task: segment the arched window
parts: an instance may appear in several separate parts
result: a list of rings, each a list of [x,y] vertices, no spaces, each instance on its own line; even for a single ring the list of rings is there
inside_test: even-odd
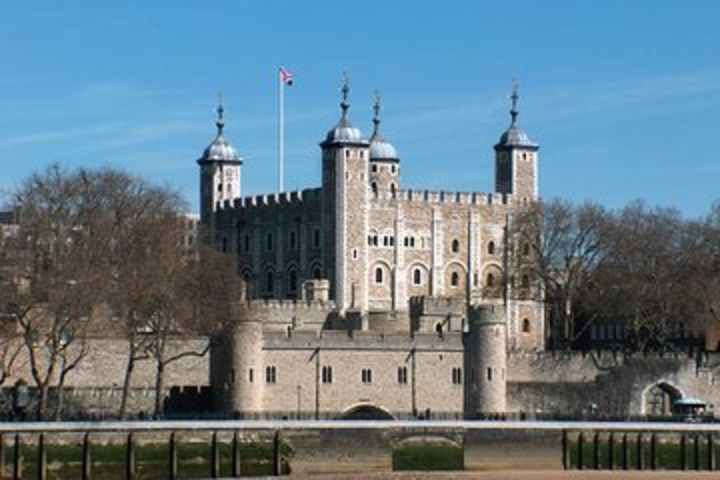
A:
[[[272,232],[268,232],[266,238],[266,250],[269,251],[273,251],[274,247],[274,237]]]
[[[529,276],[527,275],[522,275],[521,280],[521,287],[524,288],[528,288],[530,287],[530,283]]]
[[[266,292],[270,294],[274,293],[274,274],[271,270],[266,273]]]
[[[490,241],[488,244],[487,249],[487,253],[490,255],[494,255],[495,253],[495,245],[493,241]]]
[[[451,248],[452,248],[452,252],[455,253],[459,252],[459,247],[460,245],[458,240],[453,238]]]
[[[530,321],[529,319],[525,318],[522,322],[522,332],[525,333],[530,333],[531,328]]]
[[[493,287],[494,285],[495,279],[493,274],[492,273],[488,273],[486,277],[486,286],[489,287]]]
[[[415,268],[413,272],[413,284],[416,285],[421,285],[422,283],[422,273],[420,269],[421,268]]]
[[[227,254],[228,242],[226,237],[223,237],[222,242],[222,252]]]
[[[530,253],[530,247],[528,243],[525,243],[523,246],[523,254],[524,256],[528,256]]]
[[[396,195],[397,186],[393,183],[390,184],[390,189],[391,195],[394,199]]]
[[[375,272],[375,282],[378,284],[382,284],[383,282],[383,269],[380,267],[376,267]]]
[[[317,266],[316,265],[313,269],[313,279],[318,280],[322,279],[321,278],[321,271],[319,267]]]
[[[378,187],[376,182],[372,182],[371,185],[372,192],[375,198],[376,197],[378,196]]]
[[[452,272],[451,277],[451,287],[457,287],[459,283],[459,276],[457,272]]]

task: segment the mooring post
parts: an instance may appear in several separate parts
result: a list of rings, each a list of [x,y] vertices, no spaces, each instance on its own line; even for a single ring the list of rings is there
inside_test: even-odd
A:
[[[651,470],[657,470],[657,436],[655,432],[651,433],[650,458],[650,466]]]
[[[700,470],[701,468],[700,457],[700,435],[696,433],[694,436],[694,466],[695,470]]]
[[[707,466],[709,471],[714,471],[716,468],[715,450],[714,439],[712,432],[707,435]]]
[[[687,437],[683,432],[680,439],[680,461],[682,470],[688,470],[687,451]]]
[[[577,461],[577,467],[580,471],[584,469],[584,457],[583,453],[584,447],[584,435],[581,431],[578,436],[577,443],[578,452]]]
[[[211,474],[212,478],[219,478],[219,471],[220,467],[219,462],[218,436],[215,430],[212,435],[211,444]]]
[[[86,432],[83,439],[83,448],[82,471],[82,480],[91,480],[91,468],[92,464],[91,451],[91,444],[90,433]]]
[[[615,466],[615,458],[614,451],[615,447],[614,436],[614,432],[610,432],[608,438],[608,469],[613,470]]]
[[[600,462],[600,432],[595,432],[593,439],[593,468],[598,471],[601,467]]]
[[[169,476],[170,480],[176,480],[178,472],[177,467],[177,454],[176,435],[174,431],[170,433],[169,442]]]
[[[280,433],[277,429],[274,434],[273,443],[273,474],[278,477],[281,473],[281,463],[280,440]]]
[[[568,435],[566,430],[562,430],[562,463],[564,471],[569,469],[568,461]]]
[[[637,452],[637,470],[644,470],[643,441],[643,435],[640,431],[637,436],[637,442],[636,446]]]
[[[126,454],[126,480],[133,480],[135,476],[135,454],[133,433],[129,432],[127,437]]]
[[[622,439],[622,466],[623,470],[628,470],[629,468],[630,447],[628,439],[628,434],[624,432]]]
[[[47,455],[45,437],[45,433],[40,433],[38,440],[38,480],[47,480]]]
[[[233,435],[232,450],[233,450],[232,463],[232,477],[240,477],[241,473],[241,468],[240,464],[241,460],[240,451],[240,443],[239,434],[236,430]]]
[[[22,469],[20,453],[20,437],[19,433],[15,433],[14,443],[13,476],[13,480],[20,480],[21,476],[21,469]]]

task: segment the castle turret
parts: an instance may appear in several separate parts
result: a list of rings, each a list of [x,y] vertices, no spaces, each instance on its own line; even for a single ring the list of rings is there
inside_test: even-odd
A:
[[[214,229],[214,213],[224,201],[231,201],[241,197],[241,168],[243,160],[235,149],[224,136],[224,109],[221,98],[216,110],[217,114],[216,126],[217,134],[214,140],[204,151],[201,158],[196,161],[200,167],[200,222],[210,230]]]
[[[252,312],[238,314],[238,322],[234,326],[231,334],[227,341],[229,345],[230,355],[229,388],[230,392],[228,409],[230,414],[242,418],[246,418],[262,410],[263,386],[266,381],[266,375],[276,375],[276,372],[263,372],[262,342],[262,322],[258,318],[253,319]]]
[[[491,414],[504,413],[506,409],[506,398],[507,334],[506,315],[504,306],[498,305],[483,305],[470,308],[469,313],[470,331],[465,337],[466,372],[470,372],[466,377],[466,414],[470,419]]]
[[[513,194],[520,198],[535,200],[538,196],[538,144],[534,143],[530,138],[519,126],[517,118],[519,114],[517,107],[518,95],[518,86],[515,82],[513,89],[511,111],[511,125],[502,135],[499,141],[494,147],[496,153],[495,174],[497,193]]]
[[[346,75],[342,90],[343,98],[341,104],[342,114],[339,123],[329,131],[325,139],[320,145],[322,149],[322,166],[323,197],[322,204],[323,230],[323,256],[326,273],[330,282],[330,295],[342,312],[348,308],[366,309],[368,276],[367,257],[367,230],[368,174],[369,142],[363,138],[359,129],[352,125],[348,116],[349,105],[348,101],[349,83]]]
[[[374,196],[394,196],[400,185],[400,164],[397,152],[392,144],[384,138],[380,131],[380,99],[378,94],[375,95],[374,116],[373,120],[374,128],[373,134],[370,138],[370,170],[369,177],[371,189]]]

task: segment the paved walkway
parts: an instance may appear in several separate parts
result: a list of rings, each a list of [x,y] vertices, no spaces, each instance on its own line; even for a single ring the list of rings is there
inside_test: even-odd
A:
[[[334,475],[291,476],[286,478],[301,480],[317,479],[322,480],[440,480],[456,479],[461,480],[595,480],[701,480],[718,479],[718,473],[704,472],[659,471],[651,472],[646,471],[642,472],[597,472],[585,471],[581,472],[575,471],[570,472],[549,470],[547,471],[466,472],[403,473]]]

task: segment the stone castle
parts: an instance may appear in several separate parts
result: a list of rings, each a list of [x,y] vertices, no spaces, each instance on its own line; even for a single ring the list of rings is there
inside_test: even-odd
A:
[[[344,84],[340,120],[321,143],[322,186],[299,191],[243,198],[241,187],[242,158],[224,136],[223,107],[218,108],[217,136],[200,157],[201,216],[188,216],[187,245],[201,237],[234,256],[246,287],[232,307],[232,330],[220,338],[178,338],[174,347],[200,351],[210,344],[210,355],[184,358],[168,367],[165,394],[168,414],[196,415],[202,412],[225,417],[383,418],[476,418],[490,415],[559,416],[665,416],[678,411],[678,405],[700,403],[710,411],[720,400],[720,353],[694,350],[669,354],[627,354],[613,350],[546,352],[547,331],[541,285],[524,269],[532,259],[527,249],[508,234],[516,213],[538,197],[538,147],[518,125],[517,93],[512,94],[511,123],[495,146],[495,193],[415,191],[400,186],[400,155],[380,131],[379,103],[375,104],[374,131],[368,140],[349,120],[348,85]],[[92,413],[114,413],[128,356],[127,340],[108,333],[91,339],[87,356],[67,377],[68,398]],[[130,411],[150,412],[153,402],[153,364],[145,359],[136,365],[130,393]],[[33,384],[27,362],[21,363],[2,388],[6,398],[17,380]],[[3,229],[14,220],[0,217]]]

